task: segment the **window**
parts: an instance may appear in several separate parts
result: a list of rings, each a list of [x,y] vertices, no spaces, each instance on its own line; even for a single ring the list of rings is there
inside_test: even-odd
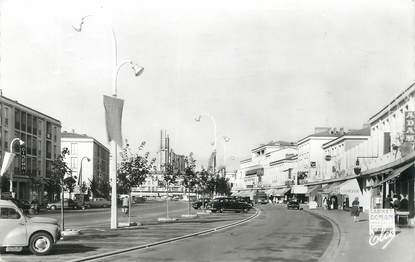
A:
[[[71,169],[77,169],[77,158],[76,157],[72,157],[71,160]]]
[[[8,127],[9,121],[9,109],[8,107],[4,107],[4,123],[5,127]]]
[[[78,153],[78,144],[76,143],[71,143],[71,149],[70,154],[73,155],[77,155]]]
[[[57,143],[57,127],[54,127],[53,130],[53,137],[55,138],[53,138],[55,143],[56,141]]]
[[[33,130],[32,134],[37,135],[37,134],[38,130],[37,132],[38,121],[36,117],[34,115],[33,117]]]
[[[21,112],[21,129],[22,131],[26,131],[26,114],[25,112]]]
[[[20,215],[14,208],[0,208],[0,219],[20,219],[21,216]]]
[[[15,129],[20,129],[20,111],[16,109],[15,112]]]
[[[7,150],[8,150],[8,145],[9,147],[8,142],[9,144],[8,138],[9,140],[8,135],[8,131],[4,130],[4,149]]]
[[[386,154],[390,152],[391,152],[391,137],[390,132],[385,132],[384,135],[384,154]]]

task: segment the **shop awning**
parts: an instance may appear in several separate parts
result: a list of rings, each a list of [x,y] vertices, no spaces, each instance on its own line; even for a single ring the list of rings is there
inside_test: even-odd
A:
[[[258,168],[250,170],[249,170],[245,172],[246,177],[247,176],[251,176],[255,175],[260,176],[264,174],[264,168]]]
[[[373,187],[377,187],[383,184],[384,183],[389,181],[399,176],[401,176],[399,175],[414,164],[412,163],[410,163],[403,166],[392,171],[391,175],[377,183],[373,185]]]
[[[345,181],[333,186],[330,188],[331,194],[353,195],[359,194],[361,192],[357,181],[356,179],[352,179]]]
[[[245,197],[251,197],[252,191],[242,191],[238,192],[236,196]]]
[[[321,189],[321,185],[317,185],[315,186],[308,186],[308,188],[306,194],[307,195],[312,195],[312,194],[317,192],[318,189]]]
[[[327,185],[324,189],[323,187],[322,193],[327,194],[333,193],[333,192],[338,185],[342,183],[340,182],[335,182],[335,183]]]
[[[290,191],[291,188],[281,188],[277,189],[270,189],[266,191],[267,196],[268,195],[277,196],[283,196],[289,191]]]

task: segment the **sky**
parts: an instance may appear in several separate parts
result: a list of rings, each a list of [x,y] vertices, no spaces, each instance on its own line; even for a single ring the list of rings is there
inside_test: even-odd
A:
[[[213,125],[209,118],[202,116],[200,123],[193,120],[199,114],[209,114],[216,120],[218,164],[223,164],[224,158],[230,169],[237,168],[240,160],[250,156],[251,149],[273,140],[296,141],[312,133],[315,127],[360,128],[372,116],[414,81],[414,2],[410,0],[255,0],[199,0],[51,1],[0,0],[0,86],[5,96],[60,120],[62,129],[92,136],[107,145],[104,117],[103,94],[112,95],[113,50],[111,28],[115,31],[118,47],[118,62],[129,59],[146,68],[141,76],[135,78],[128,66],[121,68],[118,78],[118,97],[125,100],[122,125],[124,138],[133,146],[138,146],[141,141],[146,141],[146,150],[155,153],[159,147],[160,130],[165,129],[170,136],[172,148],[179,154],[193,153],[200,164],[206,166],[214,138]],[[81,32],[73,31],[72,24],[79,24],[80,17],[91,15],[86,18]],[[226,145],[225,157],[223,135],[231,139]]]

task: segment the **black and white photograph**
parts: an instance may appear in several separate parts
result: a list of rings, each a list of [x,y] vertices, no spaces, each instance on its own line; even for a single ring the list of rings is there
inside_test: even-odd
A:
[[[415,0],[29,0],[0,0],[0,262],[116,261],[177,262],[415,262]]]

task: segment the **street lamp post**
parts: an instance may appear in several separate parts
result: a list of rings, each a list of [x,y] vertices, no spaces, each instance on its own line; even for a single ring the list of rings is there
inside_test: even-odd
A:
[[[213,168],[214,174],[216,171],[216,153],[217,137],[217,133],[216,122],[214,118],[214,117],[209,114],[206,113],[200,114],[195,118],[195,121],[200,122],[203,115],[204,116],[208,117],[211,120],[213,124],[214,138],[214,145],[215,158],[213,162]]]
[[[15,138],[11,141],[10,146],[10,153],[14,154],[13,153],[13,144],[18,141],[21,147],[24,143],[24,141],[19,138]],[[10,174],[10,184],[9,191],[12,195],[13,198],[13,177],[11,172]]]
[[[92,160],[89,157],[85,156],[83,157],[82,158],[80,162],[80,168],[78,174],[78,185],[80,189],[83,181],[81,180],[83,180],[82,173],[83,160],[85,159],[89,162]],[[81,188],[80,191],[81,193]]]
[[[230,138],[226,136],[223,136],[224,141],[223,146],[223,158],[224,172],[224,176],[226,176],[226,143],[230,142]]]
[[[111,195],[111,229],[115,229],[118,227],[117,206],[117,143],[114,141],[112,141],[113,153],[113,166],[110,171]],[[125,60],[118,64],[117,49],[117,41],[115,33],[112,27],[111,27],[113,50],[113,96],[117,98],[117,85],[118,73],[123,65],[130,64],[132,70],[133,70],[136,77],[140,75],[144,70],[144,68],[134,63],[130,60]],[[91,17],[92,15],[87,16],[83,17],[80,23],[77,27],[73,26],[74,30],[78,32],[82,32],[82,27],[87,17]]]

